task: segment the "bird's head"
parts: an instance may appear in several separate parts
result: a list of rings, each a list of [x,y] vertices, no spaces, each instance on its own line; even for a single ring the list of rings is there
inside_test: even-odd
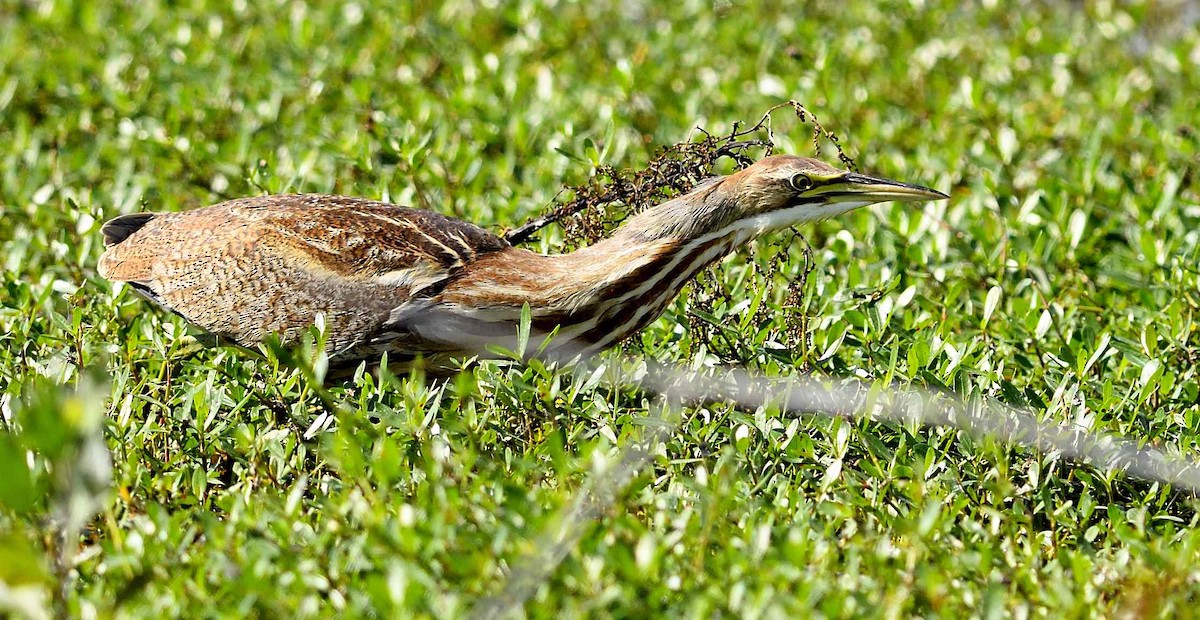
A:
[[[801,223],[825,219],[862,206],[888,201],[909,202],[947,199],[947,195],[932,189],[837,169],[819,160],[789,155],[769,156],[734,174],[705,182],[689,193],[644,212],[626,223],[629,231],[652,237],[668,236],[694,238],[729,230],[743,231],[749,237]]]
[[[835,168],[819,160],[789,155],[768,157],[723,180],[719,189],[725,195],[731,219],[765,231],[783,228],[800,223],[825,219],[859,207],[882,202],[910,202],[946,199],[947,195],[929,188],[860,174]]]

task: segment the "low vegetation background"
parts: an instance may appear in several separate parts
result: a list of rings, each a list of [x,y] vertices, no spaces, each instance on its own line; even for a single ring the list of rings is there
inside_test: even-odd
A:
[[[501,590],[592,477],[655,421],[655,396],[622,381],[645,359],[700,369],[733,364],[773,378],[803,373],[945,389],[1028,407],[1045,420],[1128,437],[1174,454],[1199,455],[1200,163],[1200,12],[1189,2],[527,2],[69,2],[0,0],[0,615],[324,617],[338,615],[456,617]],[[788,98],[804,102],[866,172],[940,188],[953,199],[926,205],[881,205],[761,240],[705,273],[649,330],[600,359],[580,366],[478,364],[447,383],[370,375],[320,390],[275,354],[198,348],[185,323],[95,275],[104,219],[137,210],[181,210],[268,191],[345,193],[431,209],[504,231],[552,209],[603,167],[640,170],[666,146],[724,134]],[[945,428],[712,405],[684,407],[652,458],[533,585],[523,611],[530,616],[961,617],[1191,614],[1200,591],[1200,531],[1192,492]],[[812,155],[811,128],[784,109],[771,117],[776,151]],[[553,225],[527,245],[553,252],[579,241]]]

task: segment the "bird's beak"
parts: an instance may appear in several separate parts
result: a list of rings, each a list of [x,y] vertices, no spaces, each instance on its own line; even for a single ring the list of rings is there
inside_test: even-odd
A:
[[[892,201],[901,202],[911,202],[948,199],[948,195],[926,187],[853,173],[849,173],[836,180],[825,185],[819,195],[830,203],[845,202],[875,203]]]

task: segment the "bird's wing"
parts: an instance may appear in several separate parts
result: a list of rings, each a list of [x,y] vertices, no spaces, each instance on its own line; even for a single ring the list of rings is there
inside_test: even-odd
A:
[[[509,243],[478,226],[432,212],[350,197],[315,195],[279,195],[235,200],[183,213],[143,213],[121,216],[106,223],[102,229],[107,249],[99,262],[100,275],[116,281],[145,282],[154,280],[164,264],[192,260],[220,253],[236,254],[247,246],[290,258],[294,265],[319,275],[357,282],[408,285],[435,283],[484,254],[508,248]]]
[[[510,247],[506,241],[475,225],[433,212],[347,197],[302,195],[298,196],[275,197],[276,208],[254,205],[241,208],[246,218],[256,220],[278,237],[281,244],[300,256],[315,269],[320,268],[349,280],[408,287],[415,293],[444,279],[482,255]]]
[[[510,247],[504,240],[475,225],[427,211],[354,198],[316,195],[278,195],[237,200],[182,213],[126,215],[112,220],[103,227],[107,248],[97,268],[108,279],[130,282],[142,293],[201,327],[245,344],[259,339],[268,332],[299,333],[321,312],[342,326],[334,350],[369,337],[394,309],[421,295],[433,294],[476,257]]]

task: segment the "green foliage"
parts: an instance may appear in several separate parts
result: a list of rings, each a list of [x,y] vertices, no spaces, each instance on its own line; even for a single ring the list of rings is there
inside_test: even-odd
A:
[[[699,368],[732,359],[768,376],[807,371],[927,385],[1029,405],[1047,419],[1127,436],[1189,456],[1200,453],[1197,311],[1200,307],[1200,141],[1194,93],[1200,92],[1200,39],[1187,3],[810,2],[806,3],[396,3],[118,2],[0,2],[0,405],[0,611],[139,616],[458,616],[502,586],[508,569],[531,552],[596,467],[645,435],[651,400],[614,380],[639,370],[614,354],[596,369],[484,363],[447,382],[368,375],[321,390],[322,358],[308,353],[199,348],[183,323],[95,275],[103,219],[135,210],[178,210],[263,191],[331,191],[413,204],[503,229],[543,212],[563,186],[584,183],[596,164],[634,167],[701,127],[719,133],[791,97],[815,111],[865,171],[951,191],[953,200],[926,206],[882,205],[803,230],[807,243],[768,238],[710,273],[712,297],[684,295],[627,350]],[[941,429],[712,407],[689,407],[647,468],[579,540],[525,607],[529,616],[1076,616],[1193,613],[1200,551],[1195,499],[1173,488]],[[781,151],[808,153],[809,130],[780,115],[774,127]],[[91,447],[100,430],[113,459],[110,491]],[[814,267],[796,304],[787,289],[806,269],[808,250]],[[541,250],[559,248],[562,231],[544,231]]]

